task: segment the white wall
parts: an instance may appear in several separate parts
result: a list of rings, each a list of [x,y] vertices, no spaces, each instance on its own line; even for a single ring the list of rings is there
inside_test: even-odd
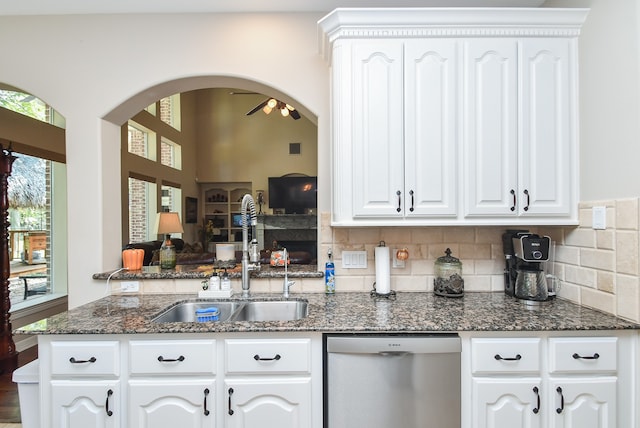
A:
[[[640,3],[636,0],[549,0],[543,5],[554,7],[587,7],[591,8],[580,37],[580,92],[581,190],[580,201],[588,201],[632,197],[640,195],[640,80],[640,45],[639,41]]]
[[[120,125],[138,111],[161,97],[191,89],[220,86],[254,89],[248,81],[256,81],[258,88],[271,87],[302,108],[307,115],[318,117],[318,145],[328,148],[328,122],[329,71],[318,52],[316,22],[322,16],[317,14],[246,15],[226,14],[199,14],[195,15],[124,15],[0,17],[0,81],[39,96],[66,117],[67,127],[69,254],[69,306],[74,307],[100,297],[105,293],[105,282],[90,280],[93,273],[111,270],[120,265],[120,231]],[[328,188],[328,150],[319,156],[319,178],[321,186]],[[319,206],[328,207],[328,194],[321,195]]]

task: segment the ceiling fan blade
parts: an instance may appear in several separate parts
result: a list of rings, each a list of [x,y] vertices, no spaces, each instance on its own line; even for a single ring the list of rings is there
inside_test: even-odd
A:
[[[247,113],[246,114],[247,116],[251,115],[264,108],[267,104],[269,100],[269,98],[267,99],[255,107]]]
[[[298,111],[296,110],[292,110],[291,112],[290,110],[289,116],[291,116],[294,120],[298,120],[301,117]]]

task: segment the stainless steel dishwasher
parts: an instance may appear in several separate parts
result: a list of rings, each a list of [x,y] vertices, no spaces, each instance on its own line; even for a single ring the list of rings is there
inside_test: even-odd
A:
[[[392,427],[413,428],[460,428],[461,372],[460,360],[461,346],[460,338],[455,334],[440,334],[374,335],[364,334],[340,335],[326,334],[325,339],[325,391],[325,428],[388,428]]]

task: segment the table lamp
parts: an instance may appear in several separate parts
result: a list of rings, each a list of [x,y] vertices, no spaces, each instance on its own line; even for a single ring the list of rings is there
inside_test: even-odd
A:
[[[170,239],[170,233],[184,233],[179,216],[177,212],[160,212],[157,216],[157,233],[160,234],[165,235],[165,238],[160,249],[159,257],[161,269],[174,269],[176,265],[176,250]]]

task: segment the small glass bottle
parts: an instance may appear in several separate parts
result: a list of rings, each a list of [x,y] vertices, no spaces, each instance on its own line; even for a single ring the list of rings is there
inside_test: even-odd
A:
[[[225,269],[221,277],[220,285],[220,289],[223,291],[227,291],[231,289],[231,283],[229,275]]]
[[[462,277],[462,264],[458,258],[451,256],[451,251],[448,247],[445,252],[445,256],[442,256],[437,259],[434,266],[434,272],[435,276],[434,281],[434,293],[437,295],[449,297],[459,297],[463,296],[464,288],[464,281]]]
[[[212,275],[209,280],[209,290],[216,291],[220,290],[221,282],[217,272],[214,271]]]

